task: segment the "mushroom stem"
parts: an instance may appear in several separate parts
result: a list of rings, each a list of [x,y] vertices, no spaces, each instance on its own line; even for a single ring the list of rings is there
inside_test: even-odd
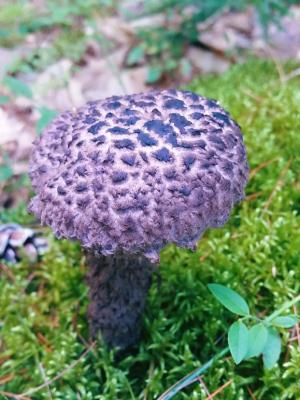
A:
[[[148,291],[150,287],[154,268],[148,259],[140,255],[118,254],[110,256],[97,255],[89,251],[86,255],[88,268],[87,281],[89,288],[90,306],[89,304],[88,314],[91,336],[95,337],[100,333],[106,344],[110,347],[118,347],[121,349],[125,349],[135,344],[138,340],[140,332],[140,321],[143,311]]]

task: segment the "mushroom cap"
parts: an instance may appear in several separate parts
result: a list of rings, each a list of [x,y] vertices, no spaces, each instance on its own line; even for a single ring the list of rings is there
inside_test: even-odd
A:
[[[63,113],[52,122],[40,137],[35,141],[30,164],[30,176],[36,195],[31,201],[29,208],[43,224],[51,226],[56,236],[79,240],[83,246],[107,255],[119,252],[141,253],[154,262],[159,261],[159,252],[168,242],[193,249],[205,230],[210,227],[219,227],[226,222],[233,206],[243,198],[249,170],[242,136],[239,127],[216,101],[202,97],[191,92],[175,90],[164,90],[125,96],[115,96],[103,100],[90,102],[76,111]]]

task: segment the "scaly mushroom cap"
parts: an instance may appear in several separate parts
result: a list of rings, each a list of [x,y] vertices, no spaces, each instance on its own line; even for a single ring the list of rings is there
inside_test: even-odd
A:
[[[248,164],[240,128],[216,102],[187,91],[164,90],[121,97],[115,96],[104,100],[91,102],[73,113],[67,112],[58,117],[35,143],[30,165],[30,176],[37,195],[31,200],[30,209],[43,224],[51,226],[56,236],[80,240],[83,246],[107,255],[122,251],[143,254],[154,262],[159,260],[159,251],[169,242],[183,247],[194,248],[199,238],[207,228],[221,226],[226,222],[234,204],[243,198],[248,175]]]

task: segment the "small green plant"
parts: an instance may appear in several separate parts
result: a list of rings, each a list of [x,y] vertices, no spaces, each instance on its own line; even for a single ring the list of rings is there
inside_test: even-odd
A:
[[[233,290],[222,285],[218,284],[210,284],[208,287],[214,296],[222,305],[233,313],[242,317],[233,323],[228,330],[228,342],[230,352],[236,364],[239,364],[241,361],[262,355],[265,368],[272,368],[278,360],[281,352],[281,339],[277,328],[291,328],[296,324],[298,319],[296,315],[281,315],[294,304],[300,300],[300,296],[298,296],[267,317],[260,318],[250,313],[249,307],[245,299]]]
[[[281,18],[289,12],[289,7],[293,4],[298,4],[300,0],[242,0],[237,2],[232,0],[149,0],[141,2],[141,13],[128,16],[134,19],[141,17],[158,16],[164,16],[163,21],[160,25],[138,28],[136,33],[139,42],[131,50],[128,54],[127,63],[129,65],[138,64],[144,57],[148,63],[148,70],[147,83],[154,83],[162,78],[163,75],[171,76],[175,74],[185,76],[185,69],[191,66],[185,66],[187,61],[184,57],[188,45],[195,45],[199,46],[201,43],[201,35],[198,28],[200,24],[217,17],[227,10],[238,11],[244,10],[249,6],[253,7],[266,37],[267,37],[269,25],[273,23],[280,26]]]
[[[2,162],[0,162],[0,185],[4,183],[11,178],[14,174],[10,159],[8,154],[7,153],[1,154],[1,147],[0,149],[0,155],[2,155]]]
[[[205,372],[215,361],[221,358],[230,352],[235,363],[238,364],[245,360],[262,355],[264,366],[267,369],[271,369],[277,362],[280,356],[281,350],[281,338],[278,329],[283,328],[291,328],[296,325],[298,318],[296,314],[283,315],[288,309],[300,301],[300,295],[289,301],[269,316],[262,318],[252,314],[246,301],[240,294],[233,290],[220,284],[208,284],[209,289],[214,296],[223,306],[234,314],[241,317],[229,327],[228,334],[228,347],[223,349],[204,365],[181,380],[160,396],[158,400],[169,400],[177,393],[184,388],[195,381],[195,379]]]

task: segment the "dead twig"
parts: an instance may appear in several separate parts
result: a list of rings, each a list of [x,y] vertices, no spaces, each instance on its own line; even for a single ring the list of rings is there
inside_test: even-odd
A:
[[[300,329],[298,321],[295,326],[296,336],[298,342],[299,348],[300,346]],[[293,307],[293,309],[296,316],[297,314],[297,308],[295,304]]]
[[[31,400],[31,398],[24,396],[8,392],[4,391],[0,391],[0,395],[4,396],[5,397],[17,400]]]
[[[27,395],[31,395],[41,390],[50,386],[51,384],[60,379],[67,373],[75,367],[80,361],[84,359],[89,352],[93,349],[96,343],[96,341],[94,341],[82,354],[78,359],[74,361],[68,366],[53,378],[46,381],[44,383],[21,394],[16,394],[15,397],[17,399],[23,400]]]
[[[263,191],[259,191],[259,192],[254,193],[246,196],[245,199],[245,201],[252,201],[259,197],[263,194]]]
[[[4,384],[9,382],[15,377],[14,374],[9,374],[0,378],[0,385],[4,385]]]
[[[290,81],[289,80],[294,78],[300,76],[300,68],[298,68],[285,75],[284,80],[284,82]]]
[[[279,79],[282,86],[285,83],[286,75],[282,65],[278,59],[275,56],[270,46],[266,45],[266,49],[275,65],[276,69],[278,73]]]
[[[203,254],[203,255],[199,257],[199,261],[201,262],[205,261],[205,259],[211,255],[212,251],[207,251],[207,252]]]
[[[200,384],[202,387],[206,395],[210,396],[211,395],[208,389],[201,376],[200,375],[197,379],[200,383]]]
[[[150,382],[152,378],[153,377],[154,369],[155,366],[153,360],[151,360],[148,372],[149,380]],[[143,400],[147,400],[148,399],[148,395],[149,389],[150,388],[146,387],[143,394]]]
[[[278,161],[278,157],[276,157],[272,159],[261,163],[251,170],[249,175],[249,179],[252,179],[258,172],[266,167],[272,163],[276,161]]]
[[[252,400],[256,400],[256,398],[250,388],[248,386],[246,387],[249,394]]]
[[[244,87],[240,89],[242,90],[241,91],[245,94],[259,103],[261,103],[264,99],[261,97],[252,92],[251,90],[245,87]]]
[[[12,272],[11,271],[5,264],[1,263],[0,264],[0,268],[9,279],[10,281],[15,282],[15,278]]]
[[[46,384],[47,380],[47,379],[45,371],[43,366],[42,363],[39,362],[38,364],[38,368],[43,379]],[[50,386],[48,385],[46,386],[48,391],[49,399],[53,400],[53,398]]]
[[[290,159],[282,170],[276,183],[269,197],[265,203],[263,207],[263,210],[266,211],[269,207],[271,204],[273,199],[276,194],[277,191],[281,189],[284,184],[284,178],[287,173],[290,166],[292,160]]]
[[[231,379],[223,385],[207,397],[205,400],[209,400],[213,399],[216,395],[220,393],[228,386],[233,382],[233,379]]]

